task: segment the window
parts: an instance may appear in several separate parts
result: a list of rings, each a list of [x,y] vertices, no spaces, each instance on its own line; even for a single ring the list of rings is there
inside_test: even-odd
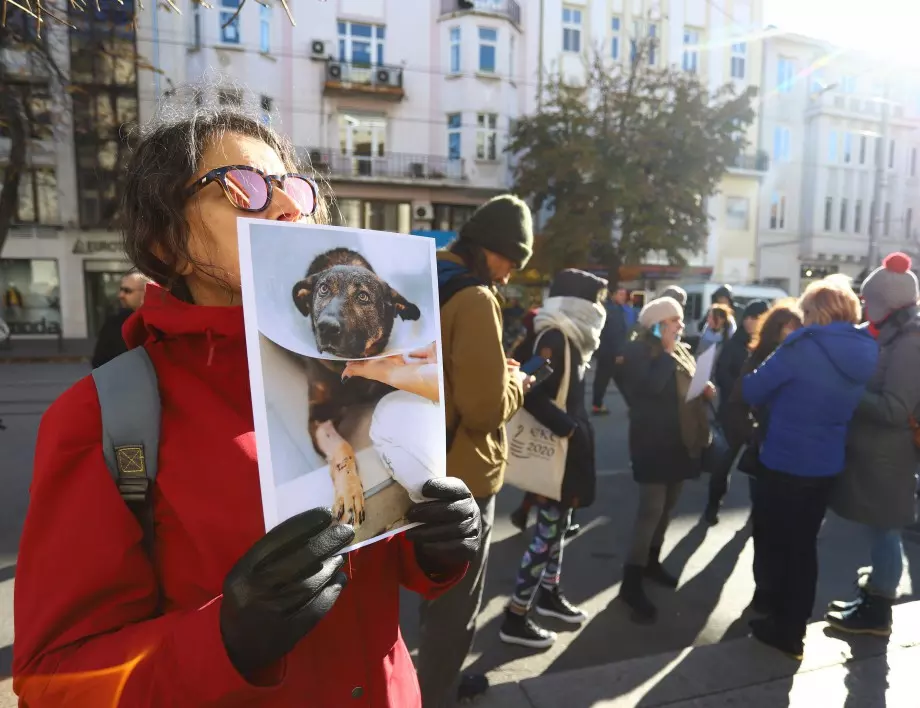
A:
[[[497,29],[480,27],[478,31],[479,41],[479,71],[485,73],[496,73],[496,59],[497,51],[498,33]]]
[[[831,163],[837,163],[838,159],[838,135],[836,131],[831,131],[829,135],[828,152],[828,161]]]
[[[493,161],[497,160],[497,114],[487,114],[481,113],[477,115],[477,126],[476,151],[477,159]]]
[[[860,135],[859,161],[859,164],[865,164],[866,157],[867,151],[867,136],[863,135]]]
[[[455,74],[461,72],[461,29],[457,27],[450,28],[450,57],[449,61],[450,67],[450,73]]]
[[[3,298],[0,302],[0,308],[12,334],[60,334],[62,325],[60,286],[57,261],[53,259],[1,259],[0,264],[0,292]]]
[[[581,51],[581,40],[582,10],[568,7],[563,7],[562,14],[563,38],[563,51],[577,53]]]
[[[192,48],[200,48],[202,44],[202,25],[201,6],[198,2],[192,4],[192,16],[193,20],[192,25]]]
[[[894,167],[896,148],[896,144],[894,140],[891,140],[889,146],[888,163],[888,167],[892,168]]]
[[[231,44],[240,44],[241,40],[240,33],[240,17],[236,14],[239,10],[240,4],[240,0],[221,0],[221,11],[219,15],[220,29],[220,39],[222,43]]]
[[[459,112],[447,115],[448,157],[452,160],[457,160],[461,158],[461,138],[462,116]]]
[[[376,25],[339,21],[338,26],[339,48],[339,60],[362,66],[384,65],[384,56],[385,27]]]
[[[793,84],[795,69],[793,60],[783,57],[779,57],[778,62],[777,87],[778,92],[783,93],[791,92]]]
[[[259,4],[259,11],[260,33],[260,51],[263,53],[269,53],[271,49],[271,36],[272,14],[272,9],[270,5],[265,5]]]
[[[824,231],[830,231],[832,227],[833,204],[833,200],[831,197],[827,197],[825,201],[824,224]]]
[[[858,234],[861,232],[862,210],[862,200],[856,200],[855,204],[854,215],[854,233]]]
[[[516,39],[513,33],[510,37],[509,46],[509,54],[508,71],[510,80],[514,81],[516,44]]]
[[[869,228],[868,233],[872,234],[873,233],[877,232],[877,225],[876,206],[874,201],[870,202],[869,222],[868,224]]]
[[[683,69],[688,72],[694,73],[698,73],[700,35],[699,31],[685,28],[683,38],[684,45],[683,58]]]
[[[620,56],[621,36],[621,20],[619,16],[614,16],[611,21],[611,29],[612,33],[611,40],[611,58],[614,60],[619,60]]]
[[[732,44],[731,51],[731,78],[742,80],[745,78],[746,50],[746,42]]]
[[[748,221],[749,217],[749,199],[741,197],[732,197],[730,196],[726,198],[726,227],[735,230],[747,230],[749,225]]]
[[[475,206],[464,205],[442,204],[434,203],[433,208],[434,217],[432,229],[442,231],[459,231],[476,210]]]
[[[60,221],[58,205],[58,190],[55,170],[46,168],[23,171],[20,177],[19,188],[19,198],[13,216],[13,223],[27,224],[59,225]],[[0,166],[0,186],[2,188],[3,170]]]
[[[843,152],[844,158],[844,163],[849,163],[852,161],[853,137],[851,133],[848,132],[844,134],[844,148]]]
[[[260,99],[260,104],[262,111],[262,120],[268,126],[271,122],[271,116],[273,108],[273,99],[263,94]]]
[[[909,175],[912,177],[916,176],[917,158],[917,148],[911,148],[910,156],[909,171]]]
[[[845,197],[841,200],[840,213],[840,232],[846,232],[847,226],[848,200]]]
[[[333,225],[393,232],[398,233],[410,233],[412,216],[410,202],[391,202],[372,200],[350,199],[336,199],[337,209],[332,209],[332,217]]]
[[[890,219],[891,203],[886,202],[884,206],[884,235],[887,236],[890,234]]]
[[[657,27],[654,23],[650,23],[648,28],[649,46],[649,52],[648,61],[649,65],[654,66],[656,63],[656,54],[658,42],[657,39]]]
[[[789,128],[777,126],[774,130],[774,136],[773,153],[774,161],[780,162],[789,160],[791,155],[790,134]]]
[[[912,226],[912,208],[907,208],[905,216],[905,238],[911,238]]]
[[[842,76],[840,83],[841,91],[847,94],[851,94],[856,92],[856,76]]]
[[[780,230],[785,228],[785,213],[786,203],[785,196],[774,192],[771,197],[770,218],[770,229],[775,230]]]

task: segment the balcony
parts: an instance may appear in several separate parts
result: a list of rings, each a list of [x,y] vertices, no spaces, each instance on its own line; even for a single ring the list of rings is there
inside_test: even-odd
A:
[[[728,166],[729,171],[741,173],[764,173],[769,170],[770,162],[769,155],[763,151],[759,151],[755,153],[739,154],[732,163]]]
[[[302,161],[307,162],[307,157],[317,173],[329,179],[403,183],[407,184],[430,183],[464,183],[468,180],[463,160],[422,154],[390,153],[380,157],[343,154],[338,150],[315,148],[300,149]]]
[[[521,25],[521,5],[514,0],[441,0],[441,16],[470,11],[502,16],[517,25]]]
[[[357,64],[328,58],[325,72],[324,95],[359,95],[380,98],[384,100],[397,102],[402,100],[405,96],[403,85],[403,68],[394,66]]]

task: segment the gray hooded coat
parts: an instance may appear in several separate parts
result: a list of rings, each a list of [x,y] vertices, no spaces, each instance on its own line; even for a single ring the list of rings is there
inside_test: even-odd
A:
[[[831,510],[845,519],[883,529],[900,529],[916,521],[916,476],[919,457],[909,419],[920,410],[920,317],[917,306],[897,310],[881,327],[878,339],[880,350],[877,368],[851,420],[847,440],[845,469],[836,482],[831,501]]]

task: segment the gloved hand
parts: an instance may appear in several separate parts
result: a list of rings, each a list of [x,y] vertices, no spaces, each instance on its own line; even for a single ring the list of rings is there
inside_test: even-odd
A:
[[[466,485],[458,478],[437,478],[427,481],[422,488],[422,496],[431,500],[414,504],[407,513],[407,519],[411,522],[423,522],[421,526],[414,527],[405,532],[407,539],[414,542],[419,565],[429,576],[447,572],[473,560],[479,550],[481,542],[481,518],[479,508]]]
[[[349,525],[332,524],[331,510],[315,508],[290,518],[270,531],[252,546],[225,577],[220,615],[220,629],[229,659],[240,674],[246,677],[282,658],[314,627],[331,608],[348,580],[341,569],[346,559],[337,553],[353,542],[355,530]]]

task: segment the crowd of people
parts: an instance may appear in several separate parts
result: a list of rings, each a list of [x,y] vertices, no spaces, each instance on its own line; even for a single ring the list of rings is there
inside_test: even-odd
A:
[[[577,526],[572,515],[595,500],[595,439],[590,414],[605,415],[604,394],[611,379],[628,405],[629,452],[638,498],[619,596],[637,622],[655,622],[657,609],[645,591],[646,581],[676,589],[680,580],[661,564],[661,551],[684,482],[711,473],[706,521],[715,525],[733,468],[749,475],[754,549],[753,637],[791,656],[802,657],[805,624],[812,614],[818,568],[816,538],[827,509],[863,525],[872,545],[871,564],[859,578],[859,597],[828,607],[827,621],[840,631],[888,633],[903,566],[900,530],[913,521],[917,462],[920,347],[917,280],[903,254],[890,255],[862,284],[862,304],[848,281],[832,277],[811,284],[800,299],[751,303],[736,314],[729,288],[717,291],[696,353],[682,338],[686,293],[673,286],[635,312],[625,291],[581,269],[556,272],[543,306],[522,315],[523,336],[509,343],[498,289],[529,262],[534,244],[531,211],[521,199],[504,194],[482,205],[438,258],[447,433],[447,478],[428,482],[407,517],[424,524],[343,556],[355,533],[324,509],[311,509],[264,533],[241,303],[235,220],[240,216],[289,221],[327,221],[329,200],[310,174],[298,175],[292,145],[255,115],[196,96],[142,133],[125,172],[125,244],[139,275],[124,288],[148,278],[145,299],[123,325],[126,347],[146,347],[159,377],[163,409],[152,548],[148,548],[105,467],[99,404],[90,378],[79,381],[52,405],[42,418],[15,586],[15,691],[28,706],[87,705],[160,705],[341,706],[359,698],[374,706],[439,708],[488,690],[486,676],[460,673],[474,638],[487,572],[496,501],[508,460],[505,424],[522,408],[568,444],[559,499],[527,494],[514,520],[521,530],[537,514],[499,633],[503,642],[544,650],[557,639],[535,616],[582,624],[588,614],[565,598],[561,583],[565,542]],[[221,173],[227,165],[247,165],[272,182],[257,210],[242,213]],[[413,665],[399,630],[399,587],[421,594],[418,658]],[[691,397],[699,352],[718,347],[712,381]],[[548,361],[554,372],[538,384],[519,364],[535,354]],[[311,190],[285,190],[291,176],[308,181]],[[590,368],[594,375],[590,413],[586,403]],[[729,451],[714,454],[720,437]]]

